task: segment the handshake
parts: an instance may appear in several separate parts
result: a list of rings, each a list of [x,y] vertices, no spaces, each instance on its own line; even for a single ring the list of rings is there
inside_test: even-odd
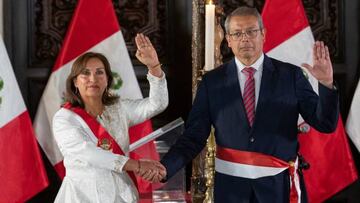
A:
[[[145,180],[154,183],[159,182],[165,178],[167,173],[166,174],[166,169],[159,161],[144,159],[137,160],[129,159],[125,165],[124,166],[123,170],[129,171],[133,171],[136,175],[141,177]]]

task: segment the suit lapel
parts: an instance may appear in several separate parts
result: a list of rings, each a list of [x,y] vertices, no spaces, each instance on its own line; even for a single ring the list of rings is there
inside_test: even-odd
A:
[[[265,55],[264,56],[263,71],[261,80],[259,96],[255,114],[255,118],[253,126],[253,130],[257,123],[257,119],[258,120],[260,116],[259,116],[262,112],[265,107],[266,109],[267,104],[266,104],[273,91],[272,91],[275,84],[276,84],[277,78],[276,80],[275,68],[272,63],[271,59]]]

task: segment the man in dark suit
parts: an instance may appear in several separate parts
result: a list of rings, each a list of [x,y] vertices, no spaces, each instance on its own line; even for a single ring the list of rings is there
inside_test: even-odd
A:
[[[215,202],[233,203],[248,202],[306,202],[306,194],[302,180],[297,174],[299,162],[297,154],[298,150],[297,125],[299,114],[303,117],[306,122],[321,132],[329,133],[335,130],[339,112],[337,91],[333,84],[333,71],[328,49],[322,42],[316,42],[314,46],[313,65],[302,64],[319,82],[319,97],[313,90],[310,84],[299,67],[273,59],[263,54],[263,44],[265,40],[265,31],[261,17],[255,8],[241,7],[231,13],[227,18],[225,24],[227,42],[235,56],[233,60],[205,74],[198,88],[197,94],[187,121],[184,133],[161,161],[167,171],[167,179],[174,175],[177,171],[191,161],[204,147],[212,126],[214,127],[217,147],[217,156],[215,164],[215,179],[214,194]]]

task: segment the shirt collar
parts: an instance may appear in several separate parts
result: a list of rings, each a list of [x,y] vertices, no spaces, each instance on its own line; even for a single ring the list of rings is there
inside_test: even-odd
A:
[[[235,57],[235,62],[239,73],[241,71],[246,67],[251,67],[255,69],[257,70],[255,71],[258,71],[262,65],[264,61],[264,54],[262,53],[260,57],[252,64],[250,66],[246,66]]]

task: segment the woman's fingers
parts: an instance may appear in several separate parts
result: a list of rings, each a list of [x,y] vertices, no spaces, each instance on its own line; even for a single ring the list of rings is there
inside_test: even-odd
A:
[[[145,38],[146,42],[149,48],[150,46],[152,49],[153,46],[150,40],[146,35]]]
[[[135,42],[136,42],[137,49],[140,49],[142,45],[142,42],[139,34],[137,34],[135,38]]]
[[[141,176],[144,180],[152,182],[158,182],[166,176],[166,170],[164,166],[160,163],[156,161],[148,160],[140,160],[141,164],[139,173],[137,175]]]
[[[148,170],[147,173],[144,174],[144,176],[142,176],[142,178],[148,181],[152,181],[157,176],[158,172],[157,170]]]

